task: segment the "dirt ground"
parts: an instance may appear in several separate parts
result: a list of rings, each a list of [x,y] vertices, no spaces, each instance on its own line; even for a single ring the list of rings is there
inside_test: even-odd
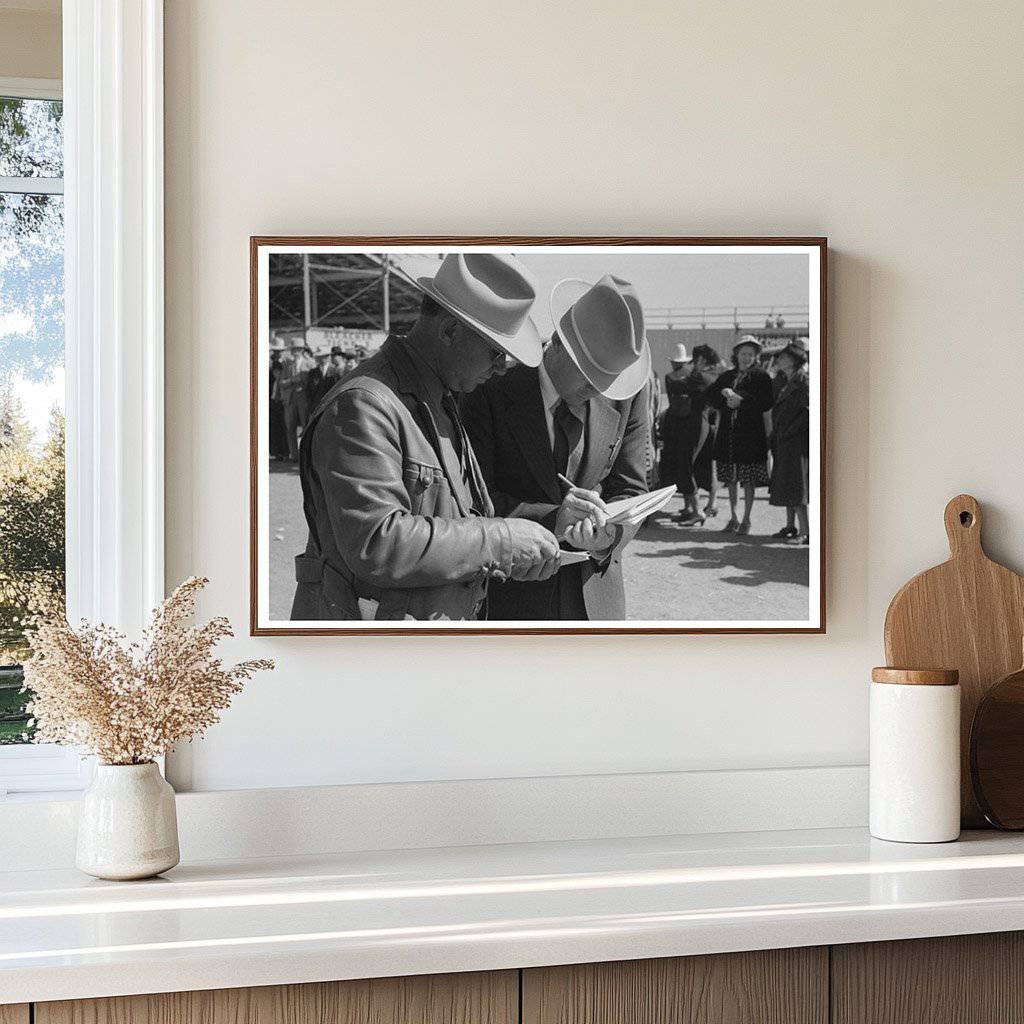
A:
[[[683,501],[675,498],[665,510],[649,519],[627,550],[623,563],[628,619],[719,620],[780,620],[808,618],[809,549],[789,546],[769,536],[785,524],[785,510],[769,506],[766,494],[760,494],[752,513],[752,534],[745,536],[721,532],[729,517],[728,501],[718,500],[718,516],[699,528],[683,528],[673,521]]]
[[[729,517],[724,490],[718,504],[718,516],[699,528],[683,528],[673,521],[683,502],[675,498],[664,511],[650,518],[626,551],[623,562],[629,620],[803,620],[808,614],[809,549],[789,547],[768,536],[785,523],[785,510],[769,506],[765,492],[759,492],[752,518],[752,533],[746,537],[720,531]],[[306,529],[301,506],[301,493],[296,467],[273,462],[270,477],[270,611],[273,618],[288,619],[294,589],[293,556],[305,546]]]

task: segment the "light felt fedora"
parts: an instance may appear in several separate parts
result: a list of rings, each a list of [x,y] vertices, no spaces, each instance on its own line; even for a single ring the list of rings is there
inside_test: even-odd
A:
[[[632,284],[609,274],[595,284],[572,278],[558,282],[552,290],[550,302],[552,321],[568,353],[588,381],[604,396],[613,400],[630,399],[647,384],[651,369],[651,353],[645,334],[643,308]]]
[[[748,345],[754,348],[759,354],[764,347],[761,341],[754,335],[748,334],[741,337],[734,345],[732,350],[734,354],[740,347]]]
[[[689,361],[685,345],[682,343],[678,343],[673,353],[670,357],[670,362],[677,363],[685,363]]]
[[[416,282],[421,289],[454,315],[521,363],[533,367],[539,366],[542,355],[541,335],[529,314],[536,298],[536,290],[524,267],[514,256],[485,253],[448,253],[433,277],[419,277]]]

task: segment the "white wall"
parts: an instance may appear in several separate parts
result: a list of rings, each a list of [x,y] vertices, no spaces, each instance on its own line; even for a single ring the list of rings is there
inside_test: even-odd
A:
[[[62,76],[60,0],[0,0],[0,77],[58,79]]]
[[[197,789],[538,774],[862,763],[866,757],[866,680],[881,656],[881,622],[890,595],[909,574],[946,557],[942,510],[947,498],[966,489],[985,502],[988,546],[993,556],[1024,569],[1022,357],[1024,222],[1023,7],[1015,0],[987,4],[751,2],[393,2],[167,0],[168,582],[198,571],[213,579],[204,611],[227,613],[244,634],[247,620],[247,239],[250,234],[550,233],[828,235],[831,241],[829,633],[825,637],[239,639],[231,654],[275,657],[279,671],[256,681],[192,755],[193,784]]]

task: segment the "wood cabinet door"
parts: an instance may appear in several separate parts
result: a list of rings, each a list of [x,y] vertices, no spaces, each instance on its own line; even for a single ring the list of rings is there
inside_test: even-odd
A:
[[[0,1005],[0,1024],[29,1024],[30,1017],[29,1012],[29,1008],[27,1004],[9,1004],[5,1005]]]
[[[523,1024],[828,1024],[828,950],[820,948],[774,950],[533,969],[523,972]]]
[[[35,1024],[516,1024],[518,1017],[518,980],[516,971],[506,971],[235,989],[40,1003],[35,1006]]]
[[[1024,933],[987,934],[833,946],[832,960],[832,1000],[834,1024],[1024,1024]]]

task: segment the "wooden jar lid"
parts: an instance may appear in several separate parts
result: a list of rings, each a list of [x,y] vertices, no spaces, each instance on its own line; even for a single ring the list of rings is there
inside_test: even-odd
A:
[[[954,669],[922,668],[911,669],[887,667],[875,667],[872,671],[872,682],[879,683],[913,685],[956,685],[959,680],[959,671]]]

